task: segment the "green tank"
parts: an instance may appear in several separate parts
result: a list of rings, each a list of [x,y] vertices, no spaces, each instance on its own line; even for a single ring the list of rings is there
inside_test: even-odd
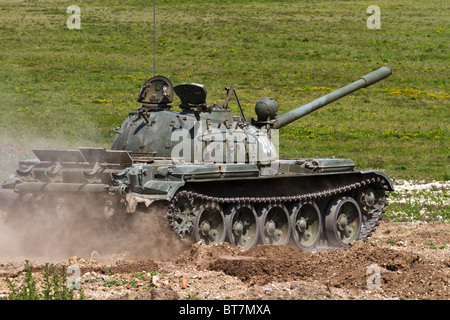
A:
[[[138,96],[139,107],[124,120],[120,127],[114,129],[116,134],[110,150],[102,148],[56,149],[33,149],[36,159],[20,161],[16,174],[1,185],[5,199],[13,194],[22,200],[50,198],[56,211],[63,210],[64,206],[80,206],[80,199],[90,199],[89,206],[100,205],[99,215],[111,217],[143,212],[163,218],[174,232],[183,240],[200,241],[207,245],[226,241],[234,245],[248,249],[258,244],[294,245],[306,251],[321,247],[344,248],[354,241],[368,238],[379,223],[386,205],[386,191],[393,191],[393,184],[384,172],[372,170],[356,170],[351,159],[321,158],[279,159],[277,151],[278,129],[350,93],[373,84],[389,76],[392,72],[389,67],[383,67],[344,87],[286,113],[278,115],[278,105],[272,97],[263,97],[255,105],[256,119],[246,119],[233,86],[227,87],[224,104],[210,104],[206,103],[207,91],[203,84],[185,83],[174,86],[168,78],[161,76],[152,77],[142,87]],[[234,98],[240,110],[240,115],[233,115],[227,104]],[[179,112],[171,109],[175,94],[180,98]]]

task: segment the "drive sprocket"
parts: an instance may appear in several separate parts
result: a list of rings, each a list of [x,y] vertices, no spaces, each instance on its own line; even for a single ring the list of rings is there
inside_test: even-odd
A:
[[[174,196],[169,207],[169,212],[168,216],[169,220],[169,225],[171,225],[177,234],[183,239],[188,235],[190,235],[195,224],[196,214],[196,208],[194,204],[194,199],[188,192],[181,191]]]

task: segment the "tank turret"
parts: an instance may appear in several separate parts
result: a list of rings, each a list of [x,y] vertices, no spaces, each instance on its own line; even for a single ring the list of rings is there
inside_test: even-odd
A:
[[[257,102],[255,108],[257,120],[252,119],[251,124],[246,120],[235,91],[233,87],[226,88],[227,92],[224,104],[218,104],[208,105],[206,101],[207,91],[203,85],[194,83],[184,83],[174,87],[168,78],[157,76],[147,81],[141,89],[139,94],[138,101],[144,104],[136,112],[130,113],[128,118],[122,124],[120,128],[115,129],[117,134],[112,146],[112,150],[126,150],[134,154],[146,155],[154,157],[175,158],[181,158],[186,161],[239,162],[265,162],[278,159],[272,139],[273,129],[278,129],[320,108],[355,91],[369,86],[389,76],[392,72],[391,68],[383,67],[346,86],[284,114],[278,115],[278,105],[272,97],[264,97]],[[233,116],[228,106],[229,99],[234,95],[242,116]],[[181,112],[171,112],[174,91],[180,99]]]

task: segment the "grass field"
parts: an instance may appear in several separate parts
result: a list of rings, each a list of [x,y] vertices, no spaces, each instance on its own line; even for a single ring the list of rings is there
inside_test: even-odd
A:
[[[234,85],[248,118],[254,116],[254,104],[260,97],[271,96],[276,99],[283,113],[347,84],[384,65],[392,67],[393,75],[386,80],[338,101],[283,128],[280,137],[280,157],[343,157],[353,159],[358,168],[381,169],[395,179],[450,179],[449,37],[448,28],[450,3],[446,1],[374,1],[198,1],[157,1],[157,38],[156,73],[168,76],[174,83],[195,82],[205,84],[208,90],[208,102],[221,102],[225,97],[224,86]],[[136,100],[140,87],[153,73],[153,1],[132,0],[90,1],[0,0],[0,145],[10,143],[28,148],[39,143],[56,147],[99,146],[110,148],[114,134],[112,128],[119,126],[127,113],[139,106]],[[367,7],[372,4],[381,7],[381,29],[369,29],[366,24],[368,18]],[[67,7],[75,4],[81,8],[81,28],[70,30],[66,24],[68,18]]]

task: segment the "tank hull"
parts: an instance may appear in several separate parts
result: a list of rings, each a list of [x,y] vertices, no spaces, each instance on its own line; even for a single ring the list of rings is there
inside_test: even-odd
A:
[[[387,202],[385,192],[393,189],[392,183],[382,171],[356,171],[350,159],[285,159],[263,164],[259,163],[206,163],[200,164],[186,163],[181,160],[157,158],[130,154],[125,151],[113,152],[97,148],[81,148],[77,150],[56,150],[45,153],[35,152],[41,158],[21,162],[15,177],[7,180],[2,186],[3,198],[10,201],[15,197],[34,199],[45,197],[60,199],[58,203],[75,203],[65,198],[77,198],[79,203],[94,196],[96,204],[85,208],[97,211],[99,215],[129,215],[139,211],[159,215],[184,240],[201,241],[208,244],[224,241],[248,248],[260,243],[294,245],[306,250],[311,250],[321,247],[339,248],[349,246],[345,234],[352,233],[351,241],[368,238],[380,220]],[[353,216],[335,212],[336,203],[356,212]],[[357,226],[350,230],[348,220],[354,219]],[[103,154],[103,158],[85,156],[88,154]],[[340,228],[338,218],[344,215],[343,221]],[[62,154],[70,154],[70,158],[63,159]]]

